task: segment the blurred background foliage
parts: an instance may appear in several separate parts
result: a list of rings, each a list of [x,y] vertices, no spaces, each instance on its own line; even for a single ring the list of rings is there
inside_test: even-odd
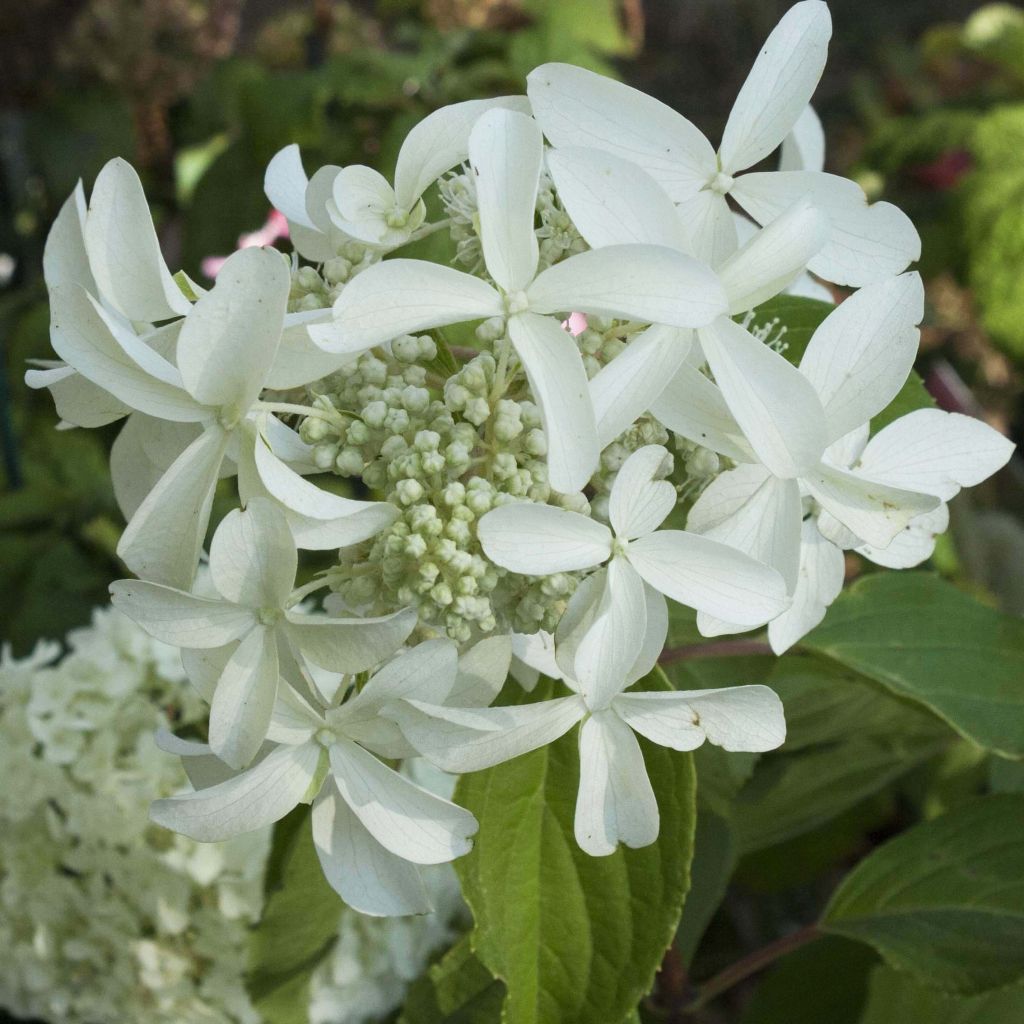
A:
[[[618,75],[686,113],[715,139],[757,48],[790,0],[382,0],[378,3],[256,0],[25,0],[0,7],[0,413],[4,484],[0,500],[0,638],[21,652],[84,621],[122,569],[114,553],[122,522],[113,500],[106,463],[113,429],[56,433],[50,398],[23,387],[25,361],[50,355],[40,257],[48,225],[79,177],[88,186],[103,163],[115,154],[131,159],[144,178],[169,264],[200,278],[203,257],[227,253],[268,218],[261,180],[269,157],[288,142],[300,143],[308,171],[326,163],[370,163],[390,174],[399,140],[412,124],[443,103],[523,89],[525,72],[542,61],[565,60]],[[828,169],[853,175],[871,195],[902,204],[922,230],[928,305],[918,370],[941,407],[981,415],[1021,443],[1024,425],[1024,12],[1012,5],[932,0],[832,0],[836,37],[817,101],[829,138]],[[683,663],[671,671],[708,686],[767,680],[799,708],[786,750],[756,763],[705,749],[697,756],[702,789],[694,895],[643,1019],[670,1021],[691,976],[706,977],[737,956],[811,917],[847,865],[910,822],[933,815],[981,789],[1024,790],[1020,763],[987,759],[968,740],[936,745],[934,721],[861,678],[851,680],[811,654],[801,676],[767,658]],[[934,568],[991,604],[1024,615],[1024,481],[1019,456],[996,479],[953,502],[953,529],[937,551]],[[873,1007],[888,983],[874,955],[837,937],[800,952],[767,975],[748,1004],[743,987],[721,1021],[858,1021],[870,989]],[[690,621],[674,623],[674,643],[695,638]],[[727,809],[735,799],[749,806],[736,825]],[[851,578],[866,568],[851,556]]]

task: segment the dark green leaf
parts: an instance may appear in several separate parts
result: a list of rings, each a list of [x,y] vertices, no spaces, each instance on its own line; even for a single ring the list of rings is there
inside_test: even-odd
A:
[[[411,986],[398,1024],[495,1024],[500,1018],[506,987],[490,973],[472,951],[468,936],[450,950],[419,979]]]
[[[976,1024],[1019,1024],[1024,1018],[1024,987],[1015,986],[976,996],[958,996],[941,992],[921,984],[907,973],[879,965],[870,974],[868,1001],[858,1024]]]

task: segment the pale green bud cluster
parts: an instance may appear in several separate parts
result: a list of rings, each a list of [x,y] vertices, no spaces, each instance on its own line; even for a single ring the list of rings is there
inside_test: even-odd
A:
[[[628,339],[641,330],[640,325],[593,316],[587,316],[587,327],[576,339],[582,353],[583,361],[588,377],[592,378],[606,365],[625,349]]]
[[[377,257],[371,249],[356,241],[348,241],[342,246],[338,255],[322,264],[319,269],[309,266],[296,267],[292,272],[288,306],[288,312],[304,312],[327,308],[333,305],[347,282],[358,272],[376,261]]]
[[[537,201],[537,209],[542,225],[536,232],[539,243],[539,264],[542,269],[552,265],[570,256],[585,251],[588,247],[565,210],[555,192],[553,183],[546,171],[541,177]]]
[[[438,181],[440,195],[450,222],[450,235],[456,246],[456,260],[472,274],[481,273],[484,269],[482,249],[479,237],[479,222],[476,190],[472,175],[461,171],[454,171]]]

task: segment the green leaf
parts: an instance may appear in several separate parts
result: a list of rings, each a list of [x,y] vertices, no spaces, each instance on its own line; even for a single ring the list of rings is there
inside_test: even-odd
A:
[[[803,640],[805,645],[883,684],[893,692],[926,706],[965,738],[1011,759],[1024,757],[1024,623],[985,606],[930,573],[873,573],[856,582],[833,605],[824,623]]]
[[[965,804],[932,821],[918,825],[875,850],[844,880],[826,908],[821,925],[826,931],[871,944],[892,967],[909,970],[938,989],[974,993],[1015,982],[1024,975],[1024,795],[994,795]]]
[[[505,991],[503,983],[495,978],[473,953],[467,935],[454,946],[418,980],[411,986],[398,1024],[492,1024],[500,1018]]]
[[[552,745],[486,771],[461,778],[455,800],[475,813],[481,824],[472,853],[455,863],[474,919],[473,948],[484,964],[509,987],[502,1019],[509,1024],[620,1024],[647,991],[677,927],[688,885],[695,826],[695,780],[691,757],[640,741],[662,817],[659,841],[638,851],[621,848],[609,857],[591,858],[575,845],[573,823],[579,772],[576,730]],[[642,686],[664,688],[660,673],[654,672]],[[542,699],[552,686],[546,682],[533,697]]]
[[[254,1004],[267,1024],[306,1024],[309,980],[313,971],[334,944],[344,905],[325,880],[312,840],[309,806],[301,805],[276,825],[266,873],[266,901],[262,918],[251,935],[247,987]]]
[[[868,1000],[858,1024],[994,1024],[1019,1024],[1024,1018],[1024,987],[1014,986],[975,996],[958,996],[934,990],[919,983],[909,974],[882,965],[872,970],[869,981]]]

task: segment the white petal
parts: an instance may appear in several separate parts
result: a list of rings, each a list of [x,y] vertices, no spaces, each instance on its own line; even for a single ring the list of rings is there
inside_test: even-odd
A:
[[[217,648],[239,638],[256,625],[255,617],[250,610],[222,601],[203,598],[166,586],[139,580],[120,580],[111,584],[110,591],[113,605],[143,628],[149,635],[174,646],[193,648]]]
[[[609,504],[609,516],[612,527],[617,537],[631,539],[653,532],[661,525],[676,505],[677,497],[674,485],[667,480],[658,478],[671,470],[672,458],[667,450],[659,445],[647,445],[633,452],[619,469],[611,490]]]
[[[250,764],[266,738],[277,694],[279,674],[276,642],[273,629],[258,626],[246,635],[231,656],[216,685],[210,710],[209,741],[213,752],[232,768],[241,769]]]
[[[446,702],[457,707],[487,707],[500,692],[509,674],[513,650],[512,635],[488,637],[479,641],[459,657],[456,682]]]
[[[651,406],[650,411],[667,429],[729,458],[741,462],[753,459],[753,453],[721,391],[707,376],[691,365],[684,365],[668,381],[658,398]]]
[[[123,160],[118,158],[108,162],[98,175],[92,192],[85,224],[85,242],[91,268],[100,294],[130,320],[150,322],[159,321],[187,313],[191,305],[174,281],[163,259],[141,183],[135,171]]]
[[[628,556],[634,567],[650,585],[673,600],[726,620],[753,626],[765,623],[780,613],[787,605],[785,582],[778,572],[727,545],[697,535],[675,530],[663,530],[629,543]]]
[[[719,280],[709,268],[692,257],[663,246],[641,245],[614,245],[574,255],[543,271],[527,289],[530,307],[534,312],[547,313],[574,311],[627,319],[635,319],[681,327],[698,327],[707,324],[726,311],[727,301]]]
[[[309,328],[311,336],[326,351],[338,353],[358,353],[404,334],[460,322],[501,315],[505,312],[500,297],[490,285],[480,279],[448,267],[417,260],[393,259],[371,266],[357,275],[346,285],[334,306],[335,321],[328,325],[315,325]]]
[[[635,662],[626,677],[627,684],[631,685],[651,672],[657,664],[665,648],[669,624],[669,618],[667,602],[663,595],[648,584],[644,583],[644,590],[646,609],[646,626],[640,651]]]
[[[406,639],[415,625],[415,618],[407,609],[390,615],[376,618],[339,618],[288,611],[284,628],[289,640],[302,655],[320,667],[337,672],[362,672],[379,663],[395,651]]]
[[[827,220],[806,201],[800,201],[758,232],[737,252],[721,265],[719,274],[730,303],[730,314],[735,315],[749,310],[783,291],[805,270],[808,263],[827,240],[829,228]]]
[[[805,0],[789,9],[769,36],[736,99],[725,129],[719,154],[723,170],[731,174],[755,164],[776,149],[793,127],[811,98],[824,69],[832,26],[827,4],[818,0]]]
[[[375,673],[360,692],[341,707],[341,717],[347,727],[351,722],[376,716],[384,705],[394,701],[415,698],[430,703],[440,703],[449,698],[456,681],[458,668],[458,653],[456,645],[448,639],[435,639],[420,643],[400,653]]]
[[[471,849],[471,838],[479,828],[478,823],[471,813],[418,787],[354,743],[342,740],[333,744],[330,750],[331,773],[342,797],[373,837],[392,853],[416,864],[444,863],[463,855]]]
[[[733,214],[725,197],[710,189],[702,189],[677,205],[678,219],[682,223],[687,236],[686,251],[716,269],[737,250],[738,238]]]
[[[893,400],[907,380],[918,350],[919,332],[917,326],[924,314],[924,291],[919,274],[909,273],[884,281],[867,285],[835,308],[816,330],[801,360],[800,370],[815,387],[826,413],[829,442],[834,441],[867,422]]]
[[[347,234],[371,245],[381,244],[390,229],[385,217],[397,207],[396,196],[390,184],[378,171],[364,165],[351,165],[343,168],[334,178],[332,188],[332,199],[340,217],[331,219]]]
[[[857,473],[846,472],[821,464],[816,472],[802,479],[805,485],[817,502],[863,542],[883,549],[916,517],[937,507],[939,500],[930,495],[892,486],[864,478]]]
[[[227,601],[253,608],[281,608],[294,587],[297,564],[297,552],[283,514],[273,503],[265,499],[253,499],[245,509],[233,509],[219,524],[210,545],[210,569],[214,586]]]
[[[659,183],[635,163],[597,149],[568,147],[548,151],[547,165],[555,184],[558,195],[577,230],[592,248],[619,244],[644,243],[688,251],[688,237],[672,201]]]
[[[596,422],[585,371],[579,349],[571,335],[552,318],[525,312],[512,317],[508,321],[509,337],[525,370],[530,387],[540,409],[548,445],[547,461],[549,482],[556,491],[571,493],[581,490],[598,467],[599,451]]]
[[[660,825],[659,811],[638,743],[631,729],[613,712],[607,711],[593,716],[585,721],[580,731],[580,783],[577,797],[574,828],[576,840],[581,849],[592,856],[606,856],[614,853],[620,842],[631,848],[647,847],[657,839]]]
[[[596,418],[599,444],[603,449],[657,402],[665,387],[683,365],[692,343],[692,331],[655,324],[631,340],[623,352],[599,371],[589,382],[590,395]]]
[[[258,396],[275,356],[281,336],[290,286],[289,268],[279,252],[253,247],[233,253],[219,272],[215,286],[199,300],[183,325],[178,345],[178,363],[186,387],[197,400],[208,406],[229,406],[243,415]]]
[[[188,424],[156,419],[139,412],[134,412],[128,418],[111,447],[110,468],[115,497],[126,520],[132,517],[155,485],[174,461],[199,436],[200,430],[198,424]]]
[[[823,619],[828,607],[841,592],[845,574],[845,562],[842,550],[822,537],[812,519],[803,523],[801,538],[800,568],[791,606],[768,626],[769,641],[775,654],[782,654],[818,625]]]
[[[483,114],[476,123],[469,138],[469,161],[474,173],[480,226],[479,232],[485,262],[492,277],[503,290],[510,293],[524,289],[537,273],[538,243],[533,229],[539,177],[543,159],[543,143],[540,129],[533,119],[521,113],[495,108]]]
[[[280,342],[273,364],[267,374],[265,384],[268,389],[286,390],[319,380],[337,371],[352,361],[353,357],[326,352],[310,338],[309,327],[315,324],[329,324],[333,316],[330,308],[286,314]]]
[[[290,510],[307,519],[319,521],[329,525],[334,547],[350,546],[372,537],[393,522],[397,514],[395,507],[385,502],[368,502],[345,498],[321,489],[304,479],[273,454],[263,435],[255,439],[254,451],[259,480],[269,495]],[[309,546],[298,532],[294,530],[299,546]]]
[[[780,156],[779,170],[784,171],[796,170],[823,171],[825,160],[825,139],[822,124],[812,106],[808,104],[798,118],[792,129],[783,141]]]
[[[49,388],[56,410],[62,421],[82,428],[95,428],[116,421],[131,412],[131,407],[90,381],[71,366],[60,364],[55,366],[25,371],[25,384],[32,389]]]
[[[578,647],[592,626],[599,610],[604,593],[608,567],[604,567],[584,578],[574,590],[558,623],[554,634],[555,660],[561,677],[574,692],[579,692],[579,686],[575,678],[575,658]]]
[[[943,502],[933,511],[916,517],[883,549],[861,544],[856,548],[857,552],[877,564],[888,568],[899,569],[916,567],[933,555],[937,536],[949,529],[949,507]]]
[[[398,723],[414,748],[431,762],[447,772],[460,773],[476,771],[508,761],[554,741],[571,729],[586,713],[586,707],[580,698],[574,695],[532,704],[508,707],[459,709],[427,704],[414,700],[390,704],[385,713]]]
[[[116,336],[111,329],[112,322],[78,284],[55,285],[50,292],[51,320],[51,342],[58,355],[95,384],[129,406],[160,418],[188,421],[200,419],[206,414],[184,390],[175,369],[132,333],[119,327]]]
[[[629,726],[655,743],[679,750],[694,750],[704,739],[729,751],[761,752],[778,748],[785,741],[786,729],[782,702],[770,688],[760,685],[748,685],[720,689],[648,693],[625,693],[616,698],[613,708]]]
[[[770,223],[801,198],[805,198],[829,220],[830,238],[817,255],[810,260],[809,269],[824,279],[838,284],[860,286],[898,274],[920,257],[920,238],[910,219],[893,204],[881,202],[870,205],[862,190],[855,182],[832,174],[810,171],[780,171],[744,174],[738,178],[730,193],[743,209],[761,224]]]
[[[561,671],[555,658],[555,647],[553,634],[541,630],[532,634],[523,634],[515,633],[511,635],[513,658],[510,671],[512,675],[525,691],[532,692],[542,674],[553,679],[561,679]]]
[[[865,422],[830,444],[826,450],[823,459],[827,463],[845,469],[850,468],[857,462],[867,443],[870,435],[870,424]]]
[[[813,468],[820,459],[826,445],[826,423],[821,404],[811,383],[782,356],[769,348],[737,323],[723,317],[699,333],[702,347],[729,408],[758,457],[775,475],[786,478],[797,476]]]
[[[129,522],[118,544],[117,553],[133,572],[141,578],[183,588],[191,587],[207,529],[214,492],[229,438],[220,428],[213,427],[205,430],[174,462],[147,496]]]
[[[606,707],[613,697],[626,687],[628,675],[641,653],[646,632],[646,613],[647,601],[642,580],[626,559],[617,556],[611,560],[605,574],[603,592],[592,623],[579,641],[574,658],[574,677],[578,682],[581,694],[592,711]]]
[[[395,192],[401,209],[409,209],[428,187],[446,172],[469,158],[469,142],[471,130],[483,114],[494,107],[529,114],[530,110],[526,96],[504,96],[490,99],[465,101],[440,108],[419,122],[406,136],[397,159],[395,174]]]
[[[290,223],[316,229],[309,217],[306,208],[306,194],[308,179],[302,164],[299,146],[294,143],[279,150],[269,162],[264,177],[264,191],[272,206],[285,216]]]
[[[281,677],[278,685],[267,735],[269,740],[276,743],[295,745],[308,741],[318,731],[326,726],[326,720],[290,685]],[[281,669],[280,649],[278,649],[277,665]]]
[[[486,555],[497,564],[514,572],[529,575],[541,575],[587,568],[603,563],[611,554],[612,534],[606,526],[581,514],[537,503],[517,502],[498,507],[486,513],[478,523],[478,537]]]
[[[550,63],[542,65],[529,74],[527,91],[534,114],[549,141],[557,147],[574,146],[601,149],[641,166],[665,188],[673,199],[679,201],[691,194],[717,172],[715,155],[709,142],[695,126],[671,108],[642,92],[608,78],[569,64]]]
[[[63,204],[48,233],[43,254],[44,279],[48,288],[64,283],[77,284],[94,295],[98,292],[89,263],[83,232],[86,214],[86,204],[84,190],[80,180]]]
[[[360,913],[381,917],[427,913],[433,909],[417,867],[385,849],[367,830],[341,797],[333,780],[329,779],[314,803],[312,813],[313,838],[319,860],[327,881],[350,907]]]
[[[799,484],[794,480],[783,480],[766,474],[758,484],[755,477],[758,467],[740,467],[719,477],[705,491],[692,508],[687,523],[688,528],[744,552],[781,573],[791,593],[796,584],[799,563],[802,505]],[[752,483],[747,499],[737,504],[743,489]]]
[[[1015,449],[1012,442],[987,424],[973,417],[931,409],[920,409],[900,418],[887,426],[869,441],[856,468],[857,474],[911,490],[920,491],[948,500],[957,494],[961,487],[975,485],[986,479],[1006,464]]]
[[[202,842],[220,841],[265,827],[280,819],[305,799],[315,778],[322,748],[318,744],[308,743],[297,747],[279,747],[253,767],[226,781],[197,792],[155,801],[151,806],[149,817],[158,824]]]

